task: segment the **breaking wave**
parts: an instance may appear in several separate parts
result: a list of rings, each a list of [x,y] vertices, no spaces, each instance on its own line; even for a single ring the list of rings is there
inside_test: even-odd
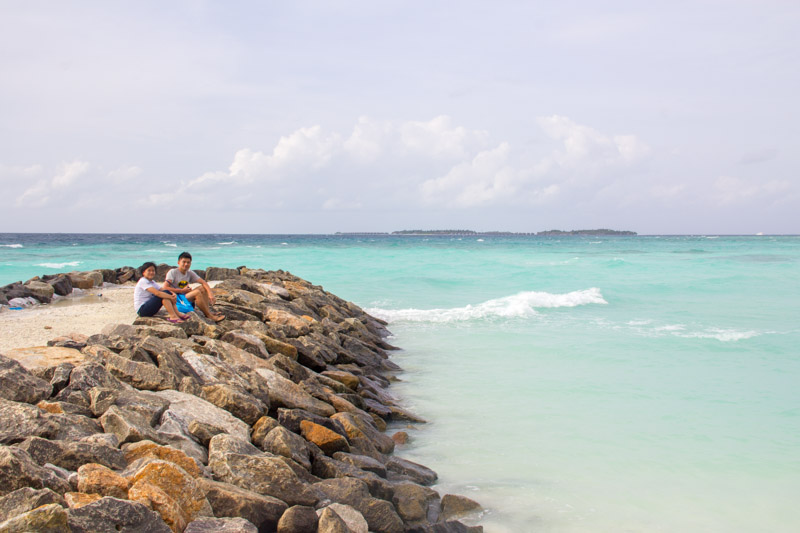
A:
[[[572,307],[590,304],[607,304],[598,288],[589,289],[560,294],[555,294],[544,292],[528,291],[505,297],[487,301],[480,304],[448,309],[406,309],[394,310],[377,308],[367,309],[369,313],[389,322],[435,322],[439,323],[454,322],[498,317],[509,318],[532,316],[537,314],[536,308],[549,308]]]
[[[71,261],[73,262],[52,263],[48,263],[50,262],[36,264],[36,266],[39,266],[47,268],[58,269],[70,266],[73,267],[80,265],[80,261]]]
[[[0,247],[17,248],[23,248],[23,245],[21,244],[0,244]]]

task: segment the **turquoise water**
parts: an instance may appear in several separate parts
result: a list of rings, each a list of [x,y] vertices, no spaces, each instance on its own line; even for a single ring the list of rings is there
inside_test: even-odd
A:
[[[9,235],[0,235],[0,285],[42,273],[140,264],[146,260],[174,263],[183,248],[192,251],[196,266],[247,266],[287,270],[308,279],[390,321],[394,344],[404,348],[392,356],[405,370],[393,391],[430,423],[408,431],[412,441],[397,453],[434,468],[440,474],[439,491],[466,494],[488,508],[477,520],[488,532],[737,531],[797,531],[800,527],[800,361],[800,237],[627,237],[623,238],[260,236],[135,236]]]

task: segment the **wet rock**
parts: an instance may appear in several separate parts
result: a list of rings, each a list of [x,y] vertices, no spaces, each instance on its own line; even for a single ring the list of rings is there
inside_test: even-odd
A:
[[[209,465],[216,479],[259,493],[273,496],[291,505],[314,505],[318,499],[317,494],[299,480],[296,474],[282,459],[262,453],[248,442],[226,435],[217,435],[211,440],[209,448]]]
[[[278,523],[277,533],[316,533],[317,529],[318,517],[315,510],[311,507],[295,505],[289,508],[283,515]]]
[[[433,522],[437,521],[439,513],[439,496],[437,492],[431,489],[412,483],[402,483],[395,486],[392,501],[398,514],[405,523],[422,523],[428,521]]]
[[[23,487],[12,492],[0,498],[0,519],[9,519],[32,510],[41,506],[51,504],[65,505],[65,501],[62,496],[47,488],[41,489],[35,489],[28,487]]]
[[[169,407],[161,417],[160,431],[178,433],[189,437],[189,424],[195,420],[212,426],[222,428],[226,433],[244,440],[249,440],[250,429],[248,425],[229,413],[198,397],[180,392],[167,390],[154,393],[158,396],[170,402]]]
[[[263,450],[291,459],[299,464],[307,470],[311,470],[311,452],[305,439],[281,426],[278,426],[271,430],[264,438],[261,447]],[[317,426],[326,431],[330,431],[323,428]]]
[[[70,490],[70,485],[51,470],[40,466],[25,451],[15,447],[0,446],[0,496],[4,496],[24,487],[30,487],[36,489],[48,488],[57,493],[62,494]]]
[[[338,452],[350,452],[350,447],[347,439],[340,434],[318,424],[305,420],[300,422],[301,435],[304,439],[318,446],[326,454],[331,456]]]
[[[268,382],[270,400],[270,404],[273,408],[278,407],[294,408],[303,409],[317,415],[327,417],[332,415],[336,412],[330,405],[314,398],[295,383],[281,376],[276,372],[264,368],[260,368],[255,371]]]
[[[345,523],[348,528],[345,533],[368,533],[368,525],[362,514],[353,507],[339,503],[331,503],[331,504],[317,511],[320,517],[319,528],[319,533],[324,533],[322,515],[327,514],[325,511],[334,513]],[[330,533],[339,533],[334,530]]]
[[[48,382],[33,375],[27,370],[16,360],[0,355],[0,398],[17,402],[22,402],[34,404],[49,397],[52,392],[52,386]]]
[[[387,470],[406,476],[412,479],[416,482],[423,485],[429,485],[435,482],[438,477],[434,471],[424,466],[395,456],[389,458],[386,464]]]
[[[96,502],[74,509],[70,509],[68,525],[73,533],[115,533],[119,532],[128,533],[172,533],[171,529],[166,525],[159,515],[142,504],[110,497],[104,497]]]
[[[54,438],[60,428],[53,415],[47,413],[33,405],[0,399],[0,444],[8,444],[21,441],[28,437],[35,436],[47,438]]]
[[[242,517],[254,524],[261,531],[275,531],[280,518],[288,507],[286,503],[276,498],[251,491],[227,483],[201,478],[197,481],[205,493],[216,517]]]
[[[47,504],[9,519],[4,522],[0,522],[0,532],[5,533],[25,533],[29,532],[52,533],[58,533],[69,530],[67,526],[68,520],[68,513],[61,505],[55,504]]]
[[[242,518],[200,518],[190,523],[184,531],[184,533],[258,533],[258,529],[249,521]]]
[[[130,486],[130,481],[126,478],[106,467],[96,463],[88,463],[80,467],[77,472],[78,476],[78,491],[82,493],[93,494],[98,494],[102,496],[110,496],[123,499],[128,498],[128,490]]]
[[[404,445],[408,442],[409,438],[409,434],[403,431],[398,431],[391,436],[392,440],[398,445]]]
[[[140,414],[113,405],[101,416],[100,421],[105,432],[116,435],[120,443],[133,442],[144,440],[149,440],[157,442],[162,442],[154,429],[149,425],[148,421]]]
[[[113,469],[121,469],[128,465],[123,454],[119,449],[103,444],[88,442],[60,441],[48,440],[37,437],[30,437],[16,446],[28,452],[32,459],[40,465],[50,463],[68,470],[75,471],[84,464],[92,462],[101,464]]]
[[[443,520],[451,520],[481,509],[481,505],[477,502],[464,496],[459,495],[445,494],[441,500],[441,516]]]

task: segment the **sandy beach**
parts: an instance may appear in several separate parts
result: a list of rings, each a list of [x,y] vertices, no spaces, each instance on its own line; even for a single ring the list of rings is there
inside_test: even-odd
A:
[[[0,352],[16,348],[46,345],[49,339],[74,333],[89,335],[99,333],[105,325],[112,323],[132,323],[136,316],[132,303],[134,284],[122,286],[109,286],[88,291],[80,295],[67,297],[48,305],[41,305],[19,310],[5,310],[0,313]]]

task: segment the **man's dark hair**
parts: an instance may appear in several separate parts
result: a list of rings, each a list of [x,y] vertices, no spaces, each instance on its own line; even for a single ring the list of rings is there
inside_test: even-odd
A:
[[[142,273],[146,270],[151,267],[155,268],[157,266],[152,262],[146,262],[139,268],[139,272]]]
[[[192,257],[190,253],[184,251],[179,255],[178,260],[179,261],[184,258],[188,258],[186,259],[192,260]]]

